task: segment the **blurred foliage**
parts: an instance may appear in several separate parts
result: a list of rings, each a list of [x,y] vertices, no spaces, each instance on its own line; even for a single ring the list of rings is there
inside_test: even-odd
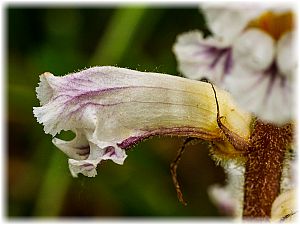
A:
[[[195,29],[207,30],[203,19],[197,6],[187,8],[155,6],[149,7],[138,6],[132,7],[123,7],[119,6],[91,8],[85,7],[79,8],[73,7],[67,8],[57,7],[47,8],[10,5],[5,8],[7,27],[7,72],[8,138],[7,201],[6,214],[9,218],[24,217],[60,217],[75,216],[129,217],[134,216],[155,217],[213,217],[220,216],[217,210],[208,198],[207,189],[211,184],[224,182],[224,172],[209,158],[208,144],[204,142],[188,147],[179,166],[179,177],[185,198],[189,205],[185,207],[178,202],[168,167],[183,141],[179,138],[159,137],[145,141],[130,151],[124,165],[120,166],[109,161],[102,163],[98,168],[98,175],[94,178],[81,177],[73,179],[68,169],[67,157],[51,143],[51,136],[44,134],[42,125],[38,124],[32,114],[32,107],[39,104],[34,92],[39,80],[39,74],[48,71],[56,75],[61,75],[95,65],[115,65],[143,71],[150,71],[173,74],[178,74],[175,57],[172,52],[172,47],[178,34]],[[68,132],[60,134],[64,138],[71,138]]]

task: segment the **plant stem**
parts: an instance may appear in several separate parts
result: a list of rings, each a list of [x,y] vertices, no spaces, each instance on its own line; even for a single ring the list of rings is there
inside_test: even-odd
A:
[[[244,188],[244,197],[243,216],[245,219],[252,218],[257,218],[266,219],[270,217],[272,203],[279,194],[280,190],[280,184],[285,153],[288,146],[292,140],[292,128],[291,123],[282,127],[278,127],[272,124],[266,124],[260,121],[257,121],[250,139],[250,146],[246,155],[245,179]]]

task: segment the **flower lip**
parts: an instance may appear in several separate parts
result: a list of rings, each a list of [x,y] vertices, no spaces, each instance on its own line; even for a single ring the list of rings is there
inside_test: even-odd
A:
[[[81,150],[78,152],[78,155],[82,156],[86,156],[87,155],[90,153],[90,146],[89,145],[87,146],[80,147],[77,149]]]
[[[227,74],[231,72],[233,66],[232,55],[232,50],[230,46],[222,41],[210,38],[204,39],[202,34],[198,31],[193,31],[182,34],[178,37],[176,42],[174,46],[173,45],[173,50],[179,63],[179,69],[187,78],[193,79],[200,80],[201,78],[209,76],[211,80],[215,83],[221,84]]]
[[[257,72],[239,65],[236,66],[232,74],[227,78],[226,83],[227,88],[229,89],[234,97],[239,100],[240,105],[247,110],[252,112],[262,120],[281,125],[291,121],[294,116],[293,106],[294,102],[293,95],[294,91],[292,82],[284,76],[280,75],[277,64],[273,62],[270,67],[265,70]]]
[[[53,95],[53,89],[51,86],[51,78],[52,78],[55,76],[49,72],[44,72],[40,77],[40,81],[39,85],[36,89],[37,97],[40,101],[40,105],[43,105],[50,101]]]
[[[273,61],[276,53],[274,40],[268,35],[260,30],[255,28],[249,29],[239,36],[239,37],[233,46],[233,59],[235,63],[243,65],[243,67],[258,71],[267,69]]]
[[[291,80],[295,76],[297,68],[297,53],[294,46],[296,46],[295,41],[295,36],[294,32],[289,32],[287,33],[281,37],[277,44],[277,52],[276,63],[278,67],[280,74],[285,77]]]

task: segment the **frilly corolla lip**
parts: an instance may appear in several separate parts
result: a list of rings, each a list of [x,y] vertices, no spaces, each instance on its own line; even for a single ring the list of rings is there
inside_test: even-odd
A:
[[[75,177],[80,173],[92,177],[97,174],[96,167],[101,161],[109,159],[122,165],[127,155],[125,150],[144,139],[157,135],[186,136],[221,142],[225,141],[216,121],[216,103],[211,84],[159,73],[141,72],[128,69],[107,66],[91,68],[59,77],[47,72],[41,75],[39,85],[36,90],[41,107],[33,107],[33,113],[39,123],[43,124],[45,132],[54,136],[63,130],[70,130],[77,134],[72,141],[66,141],[54,138],[53,143],[70,157],[69,162],[71,173]],[[250,136],[251,115],[238,108],[232,100],[227,92],[216,88],[218,100],[220,107],[220,114],[225,117],[223,121],[226,126],[240,136],[246,138]]]

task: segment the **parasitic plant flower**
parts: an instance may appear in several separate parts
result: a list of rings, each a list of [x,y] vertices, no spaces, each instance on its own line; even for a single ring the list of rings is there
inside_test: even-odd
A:
[[[96,167],[103,160],[111,160],[118,164],[122,164],[127,156],[125,150],[144,139],[157,135],[169,135],[194,137],[217,142],[219,147],[224,148],[227,153],[235,152],[234,148],[225,140],[216,120],[216,104],[212,88],[209,83],[190,80],[164,74],[142,72],[114,67],[105,66],[101,67],[95,67],[61,77],[57,77],[48,72],[41,75],[39,85],[36,90],[41,107],[34,107],[33,112],[39,123],[44,124],[44,131],[54,136],[62,130],[70,130],[77,134],[72,141],[66,141],[54,138],[53,143],[69,156],[69,165],[72,175],[76,177],[79,172],[91,178],[97,174]],[[251,115],[238,108],[232,100],[229,94],[221,89],[217,89],[220,112],[225,118],[223,122],[228,128],[247,140],[250,134]]]
[[[77,135],[72,141],[66,141],[54,138],[53,143],[69,156],[69,167],[74,178],[80,173],[93,178],[97,173],[96,168],[101,161],[110,159],[118,164],[122,164],[127,156],[125,151],[140,141],[156,135],[164,135],[183,136],[211,141],[213,145],[211,152],[212,157],[225,168],[229,175],[228,179],[232,182],[224,189],[218,187],[212,188],[211,197],[226,210],[237,217],[254,218],[270,218],[273,201],[280,195],[292,188],[287,185],[285,190],[280,190],[281,177],[282,173],[291,174],[293,167],[283,169],[284,164],[289,164],[289,159],[286,155],[286,150],[292,146],[293,127],[291,123],[280,127],[254,119],[253,115],[243,110],[236,105],[229,93],[209,83],[162,74],[136,71],[117,67],[104,66],[90,68],[76,73],[72,73],[62,77],[57,77],[47,72],[40,76],[40,83],[36,90],[41,107],[34,107],[33,112],[39,123],[44,124],[44,131],[54,136],[63,130],[71,130]],[[181,195],[180,188],[176,179],[176,164],[171,165],[171,173],[180,201],[184,202]],[[275,204],[273,215],[283,215]],[[176,160],[178,162],[184,148],[182,148]],[[230,202],[230,196],[234,195],[236,199]],[[290,177],[285,182],[289,183]],[[286,205],[291,208],[291,203]]]
[[[193,79],[200,79],[205,77],[211,80],[220,87],[228,89],[239,104],[246,110],[252,112],[262,120],[280,125],[291,121],[294,117],[294,91],[295,75],[297,64],[297,59],[295,51],[295,47],[294,12],[290,9],[279,5],[275,7],[263,7],[252,4],[245,4],[239,5],[231,3],[221,4],[206,3],[202,5],[202,10],[208,25],[213,34],[205,39],[201,31],[191,31],[179,36],[173,48],[175,54],[178,61],[180,71],[187,77]]]
[[[54,144],[69,156],[69,166],[72,176],[77,177],[79,173],[91,177],[97,174],[97,166],[104,160],[110,160],[122,165],[127,156],[126,150],[141,141],[156,135],[168,135],[188,137],[171,165],[171,172],[179,200],[185,204],[177,179],[176,168],[186,144],[195,139],[203,139],[212,143],[211,154],[212,158],[223,167],[227,175],[227,184],[223,187],[214,184],[208,191],[213,202],[226,214],[239,218],[250,219],[257,218],[275,221],[289,221],[295,219],[295,169],[293,137],[294,131],[294,75],[297,68],[295,46],[294,12],[288,8],[278,7],[258,7],[254,4],[244,5],[228,4],[224,5],[207,3],[202,5],[203,13],[213,36],[206,37],[199,31],[192,31],[179,36],[173,48],[179,65],[179,69],[188,79],[162,74],[137,71],[109,66],[95,67],[61,77],[57,77],[48,72],[40,75],[40,83],[36,90],[41,107],[34,107],[33,112],[39,123],[44,124],[44,132],[52,135]],[[53,136],[63,130],[71,130],[77,135],[72,141],[61,140]],[[197,80],[205,77],[212,81],[215,85]],[[242,108],[238,106],[235,99]]]

